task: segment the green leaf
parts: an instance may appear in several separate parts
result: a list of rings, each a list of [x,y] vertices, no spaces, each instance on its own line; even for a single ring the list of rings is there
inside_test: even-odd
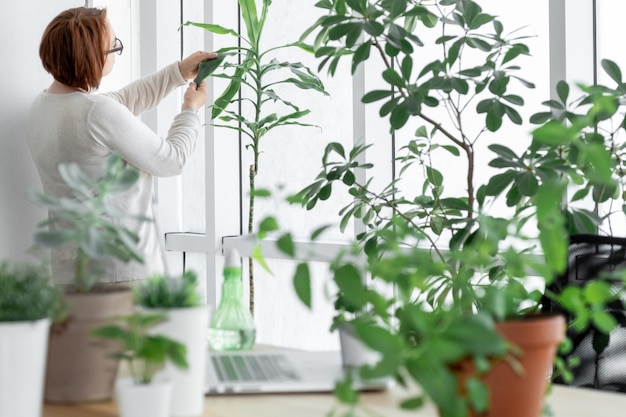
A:
[[[355,52],[353,56],[352,65],[352,74],[354,74],[360,63],[365,61],[370,57],[371,43],[369,42],[365,42],[358,47]]]
[[[573,132],[566,126],[560,122],[556,121],[549,121],[549,122],[534,130],[533,133],[533,139],[541,143],[551,146],[556,146],[565,144],[571,142],[575,137],[575,133]]]
[[[243,20],[244,20],[248,36],[251,44],[256,45],[259,40],[260,30],[261,26],[257,15],[256,0],[239,0],[240,9]]]
[[[292,257],[295,257],[295,248],[294,243],[292,237],[290,233],[286,233],[279,237],[276,243],[279,249],[284,253]]]
[[[534,114],[529,119],[530,123],[535,124],[542,124],[546,122],[552,118],[552,114],[549,112],[541,112]]]
[[[385,355],[396,355],[400,352],[404,345],[401,337],[397,334],[393,333],[386,329],[370,323],[362,322],[354,322],[353,325],[358,338],[368,347]]]
[[[512,150],[509,148],[503,145],[499,144],[493,144],[488,146],[488,150],[489,149],[503,158],[509,161],[518,161],[519,159],[518,155]]]
[[[227,54],[220,53],[216,58],[203,61],[199,64],[197,76],[195,77],[194,82],[198,87],[202,81],[212,74],[221,64],[225,58]]]
[[[584,287],[583,292],[585,297],[589,303],[594,304],[602,305],[612,299],[613,297],[611,286],[608,282],[602,281],[592,281]]]
[[[429,166],[425,167],[427,177],[430,183],[436,186],[441,186],[443,183],[443,175],[436,169],[432,167]]]
[[[525,171],[520,174],[515,176],[515,182],[518,188],[521,195],[528,196],[534,196],[537,192],[539,187],[539,183],[534,174],[528,171]]]
[[[259,227],[259,231],[265,233],[275,231],[279,229],[279,226],[277,221],[275,217],[271,216],[267,216],[260,222]]]
[[[336,398],[340,401],[345,404],[357,404],[359,401],[359,393],[354,389],[349,381],[342,380],[335,382],[334,394]]]
[[[468,397],[474,411],[480,414],[484,413],[487,409],[489,405],[489,391],[487,386],[477,378],[471,377],[466,380],[466,386],[468,394]]]
[[[91,331],[91,334],[95,336],[107,339],[116,340],[121,340],[121,341],[125,340],[127,335],[126,331],[117,325],[107,325],[96,328]]]
[[[570,88],[566,81],[560,80],[557,84],[556,88],[557,94],[559,98],[564,104],[568,102],[567,101],[569,94]]]
[[[403,127],[407,122],[409,118],[409,114],[406,108],[406,106],[402,105],[398,105],[391,111],[390,122],[392,129],[399,129]]]
[[[568,241],[567,232],[565,229],[563,217],[560,211],[560,206],[563,200],[566,185],[561,181],[555,180],[553,181],[546,181],[539,189],[533,200],[536,206],[536,210],[538,227],[540,232],[539,236],[544,255],[546,259],[546,264],[554,273],[559,274],[563,272],[567,266]]]
[[[343,178],[343,183],[347,185],[348,186],[352,186],[355,182],[355,177],[354,173],[350,170],[347,170],[344,175]]]
[[[214,101],[212,108],[211,116],[214,120],[218,118],[220,114],[224,111],[231,102],[240,89],[242,80],[245,72],[245,68],[243,64],[236,68],[235,73],[231,79],[230,83],[220,96]]]
[[[239,33],[234,30],[222,27],[222,26],[214,24],[199,23],[187,21],[183,26],[194,26],[209,31],[209,32],[221,35],[226,34],[230,34],[236,37],[240,37]]]
[[[323,201],[328,199],[330,196],[332,192],[332,184],[329,182],[321,188],[318,194],[318,198]]]
[[[345,264],[334,271],[334,280],[340,293],[357,310],[362,308],[367,303],[367,297],[366,288],[359,272],[355,266],[350,264]]]
[[[608,334],[617,326],[617,321],[614,316],[605,311],[601,310],[599,311],[593,311],[591,314],[591,319],[595,327],[601,331]]]
[[[260,243],[253,248],[251,255],[252,259],[256,261],[264,270],[271,274],[272,272],[268,265],[267,264],[264,257],[262,253],[262,249]]]
[[[404,88],[405,86],[405,82],[403,78],[393,69],[391,68],[387,68],[389,69],[384,70],[382,74],[384,80],[390,84],[391,85],[400,88]]]
[[[294,288],[298,297],[306,307],[310,308],[312,307],[311,288],[311,283],[309,267],[307,263],[299,263],[296,268],[296,270],[293,278],[293,282]]]
[[[614,62],[608,59],[602,59],[601,64],[606,73],[618,84],[622,84],[622,74],[620,69],[618,65]]]
[[[505,54],[502,63],[502,65],[506,64],[506,63],[511,61],[517,57],[522,54],[528,54],[529,50],[527,46],[522,44],[516,44],[511,47]]]
[[[412,410],[417,409],[422,407],[424,403],[424,398],[420,396],[416,397],[414,397],[404,400],[400,403],[400,407],[403,409]]]
[[[374,90],[367,93],[362,97],[361,101],[366,104],[369,103],[384,99],[394,94],[392,90]]]
[[[499,115],[492,111],[491,111],[487,113],[486,120],[486,126],[490,132],[495,132],[501,127],[502,123],[502,116]]]

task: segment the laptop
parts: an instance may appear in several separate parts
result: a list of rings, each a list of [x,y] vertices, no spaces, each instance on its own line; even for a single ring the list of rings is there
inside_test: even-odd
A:
[[[340,351],[309,351],[274,349],[262,350],[209,352],[206,369],[205,382],[205,395],[226,394],[259,393],[297,393],[330,392],[334,390],[335,382],[344,378]],[[358,389],[367,391],[374,390],[384,390],[390,386],[390,380],[381,380],[363,381],[358,384]]]

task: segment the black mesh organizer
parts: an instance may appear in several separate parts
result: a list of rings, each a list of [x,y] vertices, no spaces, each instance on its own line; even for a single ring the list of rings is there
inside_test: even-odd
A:
[[[568,335],[574,346],[573,356],[580,358],[580,365],[573,369],[574,379],[570,385],[612,391],[626,392],[626,312],[623,303],[619,301],[607,306],[608,311],[618,320],[618,327],[608,336],[592,327],[584,332],[577,332],[568,326]],[[576,284],[582,285],[591,280],[598,279],[606,279],[607,273],[626,267],[626,238],[585,234],[570,236],[567,271],[554,282],[549,288],[556,293],[560,292],[565,285]],[[546,312],[563,312],[559,306],[544,299],[543,308]],[[558,384],[563,380],[556,380]]]

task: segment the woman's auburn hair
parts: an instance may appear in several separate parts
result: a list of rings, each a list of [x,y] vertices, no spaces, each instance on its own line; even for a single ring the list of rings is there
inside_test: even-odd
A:
[[[105,50],[109,40],[108,36],[107,13],[105,8],[95,8],[79,7],[63,11],[51,21],[45,30],[40,44],[39,53],[44,69],[52,75],[54,79],[66,85],[88,91],[99,87],[107,55]]]

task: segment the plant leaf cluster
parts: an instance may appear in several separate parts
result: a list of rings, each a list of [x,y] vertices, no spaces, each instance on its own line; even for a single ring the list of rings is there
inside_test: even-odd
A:
[[[198,285],[197,276],[194,271],[187,271],[179,278],[168,277],[164,275],[157,275],[150,277],[134,288],[134,299],[136,304],[149,308],[177,308],[196,307],[201,304],[200,295],[197,288]]]
[[[57,320],[61,318],[64,312],[64,308],[61,301],[61,289],[53,284],[50,278],[48,269],[41,265],[22,263],[15,263],[5,260],[0,263],[0,322],[34,321],[46,318]]]
[[[167,315],[163,313],[149,314],[136,313],[132,315],[117,318],[123,325],[112,324],[99,327],[92,330],[92,335],[104,339],[120,342],[121,350],[111,355],[112,359],[128,361],[130,374],[136,384],[150,384],[153,380],[155,373],[161,369],[168,360],[175,366],[182,369],[189,368],[186,359],[186,349],[185,345],[163,335],[148,333],[151,328],[167,319]]]
[[[548,109],[532,116],[529,122],[537,124],[524,150],[514,151],[500,131],[505,124],[522,125],[523,95],[535,86],[518,75],[529,49],[522,36],[505,32],[503,24],[473,0],[408,1],[322,0],[315,5],[325,12],[301,37],[303,43],[312,37],[309,47],[320,60],[319,68],[334,76],[341,60],[350,59],[352,72],[374,60],[383,65],[378,88],[364,93],[362,103],[379,105],[379,116],[388,120],[391,133],[402,146],[396,164],[397,177],[383,186],[360,174],[373,166],[362,162],[369,145],[358,145],[347,151],[340,143],[329,142],[322,157],[322,168],[315,180],[290,199],[311,210],[342,191],[352,199],[339,213],[341,231],[351,222],[361,223],[365,230],[356,236],[354,253],[341,253],[331,265],[332,281],[337,288],[336,320],[348,320],[356,326],[360,339],[383,355],[378,365],[360,369],[363,377],[395,376],[403,383],[411,379],[423,387],[425,396],[406,399],[403,407],[419,407],[429,397],[445,417],[466,416],[468,411],[484,412],[489,398],[480,376],[511,350],[494,330],[494,321],[537,315],[546,296],[560,303],[576,317],[581,330],[593,325],[607,333],[616,325],[603,310],[615,298],[601,282],[556,294],[528,287],[528,277],[538,277],[548,286],[567,266],[568,234],[594,233],[615,215],[624,215],[624,172],[625,86],[618,65],[605,59],[601,64],[615,86],[578,86],[579,96],[572,98],[573,88],[563,81],[557,85],[557,97],[544,102]],[[463,387],[468,396],[457,396],[458,382],[450,371],[463,357],[473,360],[476,373]],[[307,261],[298,264],[294,280],[297,295],[306,306],[312,305]],[[482,149],[486,149],[494,173],[483,183],[477,182],[476,169]],[[451,176],[465,178],[465,187],[461,193],[447,190]],[[340,398],[352,404],[359,395],[342,385]],[[388,294],[370,289],[369,280],[393,288]],[[360,266],[350,256],[360,252],[366,259]],[[293,248],[285,248],[287,232],[280,239],[284,253],[294,253]],[[611,211],[603,215],[598,209],[608,205]],[[460,162],[450,170],[450,157]],[[433,43],[423,41],[437,34]],[[320,238],[317,230],[310,240]]]
[[[34,237],[35,245],[39,247],[56,249],[66,245],[73,245],[76,249],[76,266],[73,284],[77,292],[89,292],[96,283],[101,272],[97,262],[112,257],[125,262],[134,261],[143,263],[143,255],[137,245],[139,239],[136,233],[119,223],[119,219],[130,218],[140,222],[152,220],[124,212],[113,204],[111,197],[130,190],[139,178],[139,171],[128,165],[116,154],[111,154],[105,162],[102,174],[99,178],[90,178],[77,163],[64,163],[59,165],[59,172],[68,187],[68,196],[57,197],[41,193],[32,193],[28,196],[33,203],[48,210],[48,219],[39,223]]]

